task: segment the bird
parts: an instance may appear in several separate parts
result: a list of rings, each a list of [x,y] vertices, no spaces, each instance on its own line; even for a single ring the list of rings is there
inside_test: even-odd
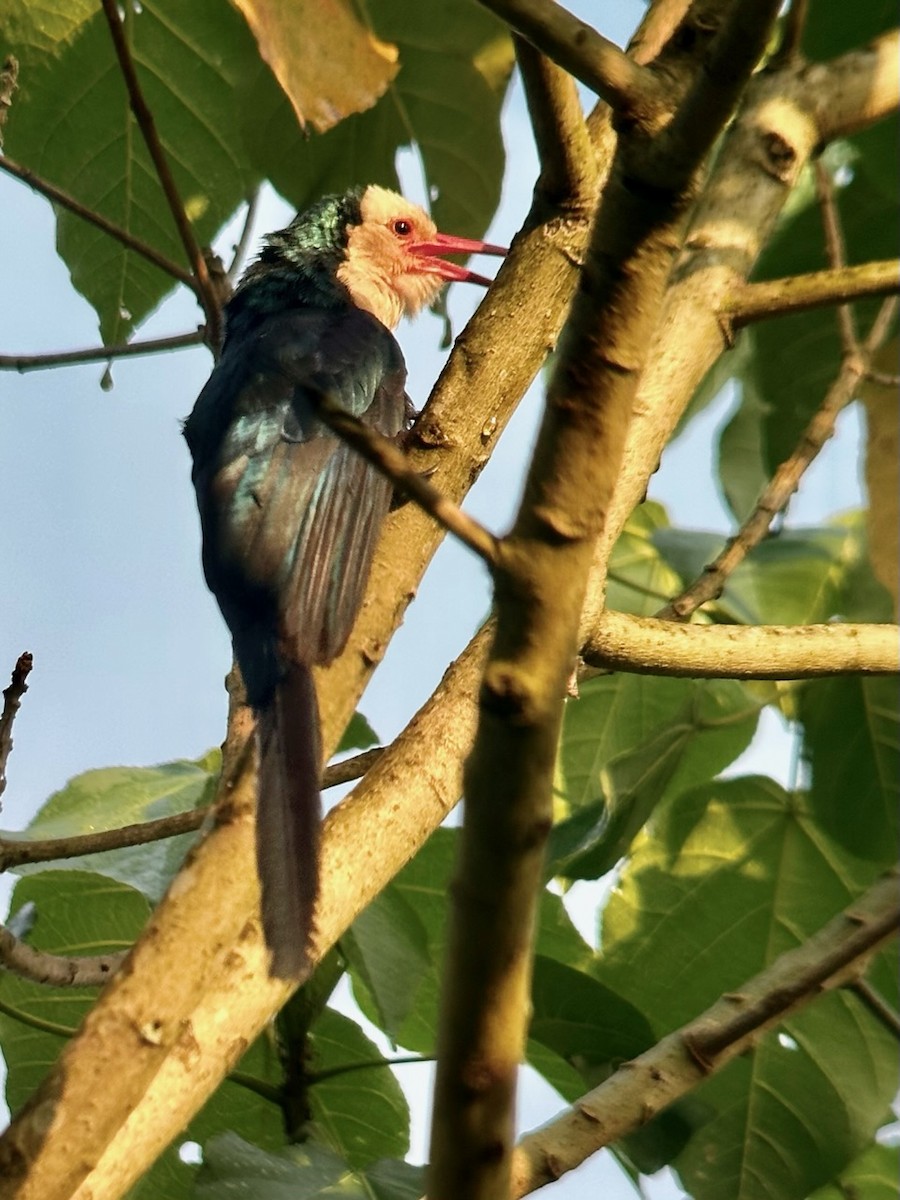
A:
[[[319,878],[321,740],[312,666],[332,662],[345,646],[362,600],[378,535],[393,498],[392,484],[322,423],[315,402],[324,394],[386,438],[402,438],[414,411],[406,394],[406,362],[391,330],[432,302],[448,280],[487,285],[492,281],[443,257],[452,254],[506,254],[503,247],[440,233],[424,209],[381,185],[370,185],[323,197],[281,229],[268,235],[225,308],[225,333],[221,354],[184,425],[200,518],[203,574],[225,620],[256,723],[257,781],[256,860],[261,889],[261,920],[273,978],[298,978],[308,969]]]

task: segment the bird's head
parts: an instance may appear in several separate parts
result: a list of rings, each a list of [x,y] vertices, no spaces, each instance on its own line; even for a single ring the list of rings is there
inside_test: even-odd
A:
[[[452,254],[480,254],[504,255],[506,249],[479,241],[439,233],[434,223],[424,209],[392,191],[373,185],[363,191],[359,203],[360,221],[348,226],[346,252],[336,275],[357,305],[371,312],[392,329],[404,315],[411,316],[433,301],[446,281],[467,281],[487,286],[491,281],[467,268],[448,261],[444,256]]]
[[[452,254],[506,254],[506,249],[479,241],[441,234],[425,210],[394,192],[373,184],[338,196],[328,196],[294,219],[288,228],[268,236],[259,261],[246,272],[244,284],[284,268],[301,273],[306,282],[324,293],[330,281],[335,281],[348,291],[355,305],[374,314],[386,327],[394,328],[403,315],[412,316],[434,299],[446,281],[468,281],[486,286],[492,281],[443,257]]]

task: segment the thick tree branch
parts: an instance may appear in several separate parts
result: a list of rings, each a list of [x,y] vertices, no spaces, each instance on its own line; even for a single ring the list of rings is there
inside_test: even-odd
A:
[[[516,1150],[511,1196],[521,1197],[561,1177],[601,1149],[633,1131],[750,1048],[762,1034],[826,992],[844,986],[863,974],[872,956],[894,936],[900,927],[900,896],[896,872],[883,879],[805,943],[786,953],[734,993],[724,996],[698,1018],[669,1035],[641,1056],[621,1066],[611,1078],[587,1094],[562,1116],[522,1140]]]
[[[162,189],[196,281],[196,289],[204,309],[209,345],[217,354],[222,334],[222,316],[219,296],[211,278],[206,260],[195,237],[159,137],[152,112],[145,99],[138,79],[125,29],[116,0],[101,0],[129,98],[131,108],[155,168]]]
[[[8,113],[12,103],[12,97],[18,85],[19,62],[14,56],[10,55],[4,59],[0,73],[0,151],[2,151],[4,127],[6,123]]]
[[[779,71],[759,73],[751,80],[740,113],[724,139],[712,173],[694,213],[684,250],[673,272],[649,366],[639,387],[622,469],[609,520],[597,548],[598,572],[602,572],[611,546],[634,507],[641,501],[661,454],[689,400],[716,359],[727,346],[721,313],[728,298],[736,295],[745,283],[788,195],[809,159],[828,136],[834,136],[827,109],[839,87],[842,128],[859,128],[896,107],[900,101],[900,80],[894,67],[896,38],[893,34],[877,40],[869,49],[847,55],[829,64],[799,65]],[[594,627],[602,602],[603,588],[592,586],[583,628]]]
[[[627,55],[618,47],[558,4],[543,0],[481,0],[487,7],[549,58],[604,99],[620,118],[646,125],[655,124],[666,105],[666,95],[656,78]]]
[[[3,706],[0,712],[0,798],[7,787],[6,768],[13,744],[12,731],[15,718],[21,705],[21,700],[28,688],[27,678],[33,666],[33,656],[28,652],[24,652],[18,658],[12,672],[10,684],[3,690]]]
[[[206,339],[205,329],[201,328],[193,332],[143,341],[120,343],[115,345],[94,347],[86,349],[29,355],[0,355],[0,370],[14,370],[20,373],[81,363],[100,362],[125,357],[164,352],[193,346],[204,343]]]
[[[827,63],[810,65],[803,73],[806,86],[804,106],[813,114],[822,144],[850,134],[895,111],[900,103],[900,76],[896,68],[900,44],[900,30],[894,29],[873,40],[868,46],[848,53]]]
[[[589,633],[581,652],[585,663],[597,669],[694,678],[783,679],[813,678],[843,674],[881,675],[900,673],[900,631],[895,625],[837,624],[744,627],[727,625],[687,625],[655,618],[642,618],[608,610],[601,615],[597,627]]]
[[[593,549],[615,486],[633,400],[671,265],[680,245],[684,213],[696,173],[761,52],[778,7],[777,0],[740,0],[730,11],[684,101],[691,115],[690,134],[676,111],[673,137],[645,138],[642,131],[620,131],[616,160],[600,207],[566,333],[548,389],[547,403],[519,514],[495,567],[496,634],[482,684],[478,732],[465,772],[465,810],[453,896],[441,1008],[428,1189],[430,1200],[505,1200],[509,1193],[516,1079],[527,1033],[533,928],[542,881],[544,843],[552,823],[553,774],[567,680],[576,651],[578,623]]]
[[[900,292],[900,260],[887,260],[824,270],[778,280],[744,284],[724,300],[721,310],[722,317],[741,327],[758,320],[816,308],[844,304],[850,301]]]
[[[199,296],[199,283],[190,273],[168,259],[153,248],[103,216],[82,204],[73,197],[3,154],[0,158],[0,169],[21,180],[34,190],[45,196],[52,202],[72,212],[147,260],[174,279],[188,287]]]

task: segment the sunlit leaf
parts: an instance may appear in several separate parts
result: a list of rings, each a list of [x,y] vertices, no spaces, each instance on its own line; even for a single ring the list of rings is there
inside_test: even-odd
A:
[[[322,133],[347,115],[367,109],[380,97],[397,72],[397,48],[380,41],[361,24],[350,5],[338,0],[233,0],[251,27],[263,56],[290,100],[301,127],[308,123]]]

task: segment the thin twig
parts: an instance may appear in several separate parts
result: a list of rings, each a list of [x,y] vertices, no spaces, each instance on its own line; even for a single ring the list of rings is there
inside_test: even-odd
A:
[[[685,620],[703,604],[721,596],[728,578],[752,550],[766,535],[775,516],[782,511],[797,488],[804,473],[833,434],[838,415],[855,396],[859,383],[866,375],[871,357],[887,335],[891,322],[881,314],[894,312],[895,302],[893,297],[885,301],[864,346],[844,358],[836,378],[829,389],[821,406],[805,428],[792,455],[780,464],[751,514],[713,562],[705,567],[702,575],[655,615],[662,619]]]
[[[476,553],[491,567],[497,562],[497,538],[429,483],[411,466],[406,456],[395,443],[367,426],[348,412],[328,394],[320,393],[316,399],[318,414],[329,427],[391,481],[399,491],[406,495],[446,529]]]
[[[196,239],[173,177],[155,125],[155,120],[141,89],[124,26],[115,0],[102,0],[103,8],[129,97],[130,105],[152,160],[187,257],[192,267],[205,314],[209,343],[215,352],[221,341],[221,309],[203,253]]]
[[[259,203],[260,193],[260,188],[256,187],[247,198],[247,208],[242,229],[234,249],[232,261],[227,271],[228,280],[233,283],[237,278],[244,263],[252,234]]]
[[[3,691],[3,707],[0,713],[0,798],[6,787],[6,767],[13,744],[12,729],[15,717],[20,707],[22,697],[27,690],[27,678],[33,666],[33,656],[27,651],[19,656],[12,672],[10,684]]]
[[[157,353],[203,344],[206,340],[204,327],[200,327],[194,332],[137,342],[129,342],[83,349],[30,355],[0,355],[0,370],[14,370],[20,373],[80,363],[99,362],[125,357]]]
[[[884,260],[859,265],[839,267],[780,279],[746,284],[725,300],[719,311],[724,319],[729,319],[738,328],[758,320],[835,305],[843,305],[848,301],[897,293],[900,289],[900,260]]]
[[[3,154],[0,158],[0,169],[21,180],[34,190],[45,196],[54,203],[67,209],[113,238],[129,249],[145,258],[171,277],[188,287],[199,296],[199,286],[197,280],[186,270],[168,259],[153,248],[103,216],[87,207],[70,195]]]
[[[85,834],[43,839],[0,837],[0,872],[27,864],[56,861],[147,844],[195,831],[213,814],[214,806],[208,805],[153,820]],[[324,789],[361,778],[386,750],[379,746],[328,766],[324,771],[322,785]]]
[[[815,163],[816,189],[821,211],[827,258],[832,269],[840,269],[846,267],[845,243],[835,200],[834,185],[832,178],[820,157]],[[842,350],[845,356],[852,354],[858,346],[858,339],[854,317],[849,305],[841,304],[836,310]]]
[[[311,1086],[345,1074],[366,1070],[405,1065],[411,1065],[434,1062],[435,1056],[409,1055],[390,1058],[383,1058],[346,1063],[318,1072],[307,1072],[304,1077],[306,1083]]]
[[[900,374],[892,374],[870,368],[866,372],[866,379],[874,384],[895,390],[900,387]]]
[[[900,1038],[900,1014],[864,979],[860,978],[850,984],[848,990],[852,991],[865,1005],[874,1016],[896,1037]]]
[[[127,951],[104,955],[77,957],[61,956],[38,950],[16,937],[5,927],[0,924],[0,965],[22,977],[36,983],[60,987],[102,987],[112,976],[125,958]]]

